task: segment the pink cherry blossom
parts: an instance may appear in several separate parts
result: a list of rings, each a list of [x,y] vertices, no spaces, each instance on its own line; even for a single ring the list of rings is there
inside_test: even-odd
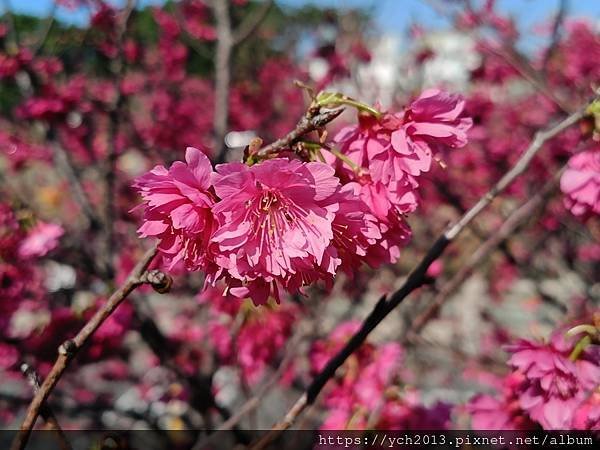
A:
[[[389,145],[380,151],[374,144],[370,153],[370,167],[373,178],[385,182],[402,180],[406,174],[417,176],[430,170],[434,153],[444,148],[460,148],[467,144],[467,131],[472,127],[472,119],[460,117],[463,111],[465,102],[459,95],[451,94],[434,89],[430,89],[423,92],[406,110],[403,116],[397,115],[385,116],[383,122],[385,129],[391,131]]]
[[[39,222],[29,233],[25,239],[20,244],[18,252],[20,257],[25,258],[40,257],[45,255],[52,250],[57,247],[59,238],[64,234],[64,230],[60,225],[52,223]]]
[[[334,141],[343,153],[359,166],[368,169],[374,181],[381,181],[386,184],[392,181],[402,181],[429,171],[434,153],[444,147],[455,148],[463,147],[467,142],[467,132],[472,125],[472,119],[460,117],[466,104],[460,96],[432,89],[424,92],[402,113],[385,113],[378,119],[372,116],[360,116],[358,125],[344,128],[335,136]]]
[[[335,275],[337,265],[334,261],[324,267],[325,253],[333,237],[332,224],[340,204],[336,195],[340,181],[333,176],[333,169],[322,163],[302,163],[296,160],[274,159],[249,167],[240,163],[230,163],[217,166],[213,179],[215,192],[221,200],[211,208],[221,224],[212,237],[219,249],[215,262],[221,268],[209,278],[212,283],[221,276],[234,281],[229,291],[236,296],[250,296],[256,304],[265,303],[271,294],[278,298],[280,286],[293,292],[314,281]]]
[[[600,149],[596,149],[581,152],[575,155],[569,160],[567,168],[561,178],[560,183],[561,189],[565,195],[565,205],[575,216],[584,217],[592,214],[600,214]]]
[[[509,363],[525,375],[525,380],[521,388],[519,399],[520,407],[527,412],[532,419],[538,422],[546,429],[567,429],[571,426],[577,409],[587,397],[587,393],[597,388],[600,378],[600,354],[597,348],[586,351],[574,361],[568,358],[575,344],[566,340],[562,332],[555,332],[548,343],[541,343],[523,340],[508,349],[513,353]]]
[[[159,241],[159,250],[171,269],[181,260],[188,269],[195,270],[206,267],[209,262],[208,253],[208,242],[216,226],[211,209],[215,201],[214,195],[210,189],[211,184],[210,177],[212,170],[210,162],[203,152],[190,146],[186,151],[186,163],[177,161],[168,169],[161,165],[157,166],[148,173],[137,179],[135,185],[143,198],[144,222],[137,232],[143,237],[157,237]]]
[[[348,183],[341,188],[338,198],[339,202],[339,208],[332,223],[333,235],[332,241],[326,252],[327,256],[331,259],[330,266],[335,267],[339,266],[350,276],[365,260],[370,247],[376,244],[382,237],[377,218],[370,213],[368,207],[360,198],[361,187],[356,183]]]

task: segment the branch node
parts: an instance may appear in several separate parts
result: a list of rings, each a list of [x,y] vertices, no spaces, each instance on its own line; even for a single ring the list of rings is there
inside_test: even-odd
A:
[[[75,342],[74,341],[69,339],[70,340],[65,341],[58,349],[58,353],[65,356],[69,357],[73,355],[76,351],[77,350],[77,346]]]
[[[154,290],[159,293],[165,293],[169,292],[173,282],[173,280],[170,276],[159,270],[154,270],[145,272],[140,278],[142,282],[151,285]]]

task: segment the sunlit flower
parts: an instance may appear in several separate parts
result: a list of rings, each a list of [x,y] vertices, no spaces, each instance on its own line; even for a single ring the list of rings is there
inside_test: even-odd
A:
[[[205,268],[208,263],[208,243],[215,226],[211,208],[215,200],[214,195],[210,189],[210,175],[212,171],[210,162],[203,152],[190,146],[186,152],[186,162],[177,161],[168,169],[160,165],[136,180],[136,186],[144,201],[144,222],[137,232],[143,237],[157,237],[159,241],[158,249],[171,269],[181,260],[190,271]]]
[[[213,206],[213,211],[222,225],[215,232],[212,239],[218,246],[217,265],[224,270],[216,273],[213,281],[222,274],[239,282],[238,286],[231,282],[229,291],[236,296],[249,296],[258,304],[265,303],[271,294],[278,298],[280,286],[293,290],[323,277],[322,272],[335,273],[336,263],[326,268],[322,267],[326,250],[333,238],[332,224],[340,204],[335,195],[339,187],[339,180],[333,176],[333,169],[322,163],[304,163],[275,158],[250,167],[240,163],[230,163],[217,166],[217,172],[213,177],[215,191],[221,201]]]

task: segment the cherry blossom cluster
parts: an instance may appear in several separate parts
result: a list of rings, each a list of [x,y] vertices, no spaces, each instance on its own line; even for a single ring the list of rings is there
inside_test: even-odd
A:
[[[386,262],[396,262],[411,232],[404,217],[416,209],[419,177],[430,170],[435,154],[443,148],[457,148],[466,145],[471,119],[461,117],[465,103],[459,96],[429,89],[400,113],[360,113],[359,124],[342,129],[331,142],[315,152],[321,160],[305,160],[296,156],[266,158],[254,164],[235,162],[217,165],[214,171],[208,158],[200,149],[187,148],[185,162],[177,161],[169,168],[158,166],[137,180],[136,186],[143,199],[144,221],[138,232],[143,237],[158,237],[160,253],[170,269],[181,263],[189,270],[205,271],[207,287],[223,280],[228,295],[240,298],[250,297],[257,304],[264,304],[272,296],[278,301],[282,290],[295,293],[320,280],[329,288],[340,269],[350,274],[364,262],[374,267]]]
[[[582,340],[565,337],[565,330],[558,330],[552,334],[548,342],[539,342],[528,340],[521,340],[506,348],[512,355],[509,361],[512,370],[503,380],[500,393],[496,396],[480,394],[473,398],[468,406],[472,416],[472,426],[476,429],[532,429],[539,426],[547,430],[577,429],[582,430],[600,430],[600,396],[597,391],[600,386],[600,347],[593,345],[583,346],[580,352],[577,346]]]

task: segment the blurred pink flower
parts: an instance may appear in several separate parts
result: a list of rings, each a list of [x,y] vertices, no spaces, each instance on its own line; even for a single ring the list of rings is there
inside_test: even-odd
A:
[[[511,373],[502,380],[502,390],[498,396],[493,396],[485,394],[480,394],[473,397],[467,405],[467,409],[471,415],[472,425],[472,429],[477,430],[521,430],[534,428],[534,425],[520,406],[518,393],[525,380],[524,375],[518,372]]]
[[[526,377],[521,389],[519,400],[521,408],[527,412],[532,419],[540,423],[544,429],[567,429],[571,426],[577,409],[586,398],[589,392],[597,388],[600,381],[600,355],[597,348],[586,351],[579,356],[576,361],[572,361],[569,357],[574,345],[565,339],[562,331],[553,334],[549,343],[541,343],[523,340],[507,349],[513,353],[509,363]]]
[[[390,399],[385,402],[382,408],[380,416],[375,428],[383,430],[441,430],[448,429],[450,425],[450,419],[452,408],[451,404],[438,401],[429,407],[423,405],[418,392],[410,387],[401,392],[394,393]]]
[[[596,391],[577,409],[572,426],[574,429],[581,430],[589,430],[600,431],[600,392]]]
[[[176,161],[168,170],[162,165],[157,166],[149,172],[136,180],[135,185],[143,198],[144,222],[137,232],[143,237],[156,237],[160,240],[158,249],[167,262],[172,269],[179,261],[183,261],[187,269],[194,270],[205,268],[209,262],[207,257],[208,243],[215,226],[211,208],[215,200],[214,195],[210,189],[210,176],[212,169],[210,162],[203,152],[193,147],[188,147],[186,151],[186,162]]]
[[[562,176],[560,182],[561,189],[565,195],[565,205],[574,215],[582,217],[592,213],[596,214],[600,214],[600,149],[584,151],[575,155],[569,160],[567,169]]]
[[[417,426],[420,420],[424,427],[442,428],[449,418],[449,407],[444,414],[440,408],[429,417],[429,411],[420,405],[415,393],[399,392],[397,383],[401,373],[403,358],[403,351],[399,344],[392,342],[381,344],[366,342],[344,363],[337,376],[329,382],[324,397],[324,404],[329,408],[327,416],[320,429],[365,429],[375,411],[380,412],[377,422],[371,426],[382,429],[407,429]],[[318,372],[323,369],[328,360],[333,357],[360,327],[361,323],[357,321],[349,321],[337,326],[327,339],[316,341],[311,348],[310,359],[312,370]]]
[[[257,383],[270,363],[274,360],[287,341],[292,331],[297,318],[297,312],[295,308],[287,305],[282,305],[271,309],[263,308],[255,314],[251,315],[242,326],[236,340],[237,352],[237,361],[242,371],[242,377],[246,383],[253,385]]]
[[[52,223],[39,222],[29,233],[20,244],[18,252],[20,257],[24,258],[41,257],[57,247],[60,237],[64,234],[64,230],[60,225]]]

